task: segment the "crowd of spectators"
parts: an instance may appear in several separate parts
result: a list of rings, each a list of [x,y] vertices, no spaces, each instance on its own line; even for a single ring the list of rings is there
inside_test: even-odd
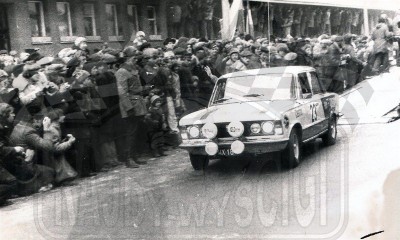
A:
[[[250,69],[297,65],[314,67],[327,90],[339,93],[372,75],[387,71],[391,54],[396,46],[391,38],[393,34],[390,30],[384,17],[370,36],[358,36],[349,34],[342,36],[329,36],[324,34],[316,38],[258,38],[243,34],[236,36],[231,41],[188,38],[166,38],[161,48],[146,41],[145,33],[140,31],[132,44],[121,49],[110,48],[106,43],[101,49],[88,49],[86,39],[78,36],[72,47],[63,49],[52,56],[42,56],[37,48],[19,54],[15,51],[0,50],[0,204],[12,195],[22,196],[50,189],[55,186],[72,184],[77,177],[93,176],[96,172],[105,171],[124,163],[128,168],[137,168],[147,161],[140,155],[147,146],[154,158],[166,156],[166,150],[179,144],[178,118],[186,114],[206,106],[211,95],[216,80],[223,74]]]

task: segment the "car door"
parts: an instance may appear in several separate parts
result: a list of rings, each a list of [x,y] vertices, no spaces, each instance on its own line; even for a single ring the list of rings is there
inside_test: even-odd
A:
[[[313,133],[312,129],[314,124],[313,118],[315,118],[315,115],[313,115],[313,108],[311,108],[312,104],[312,98],[313,96],[309,80],[308,79],[307,72],[302,72],[297,74],[298,88],[299,88],[298,92],[299,92],[298,100],[296,101],[298,105],[295,110],[296,112],[296,116],[302,124],[303,132],[303,141],[311,137]]]
[[[313,95],[310,102],[310,110],[311,110],[313,126],[311,135],[314,136],[322,132],[328,128],[328,122],[330,111],[330,106],[326,104],[327,98],[326,93],[322,89],[320,82],[315,72],[311,71],[312,72],[307,72],[307,77],[309,81]]]

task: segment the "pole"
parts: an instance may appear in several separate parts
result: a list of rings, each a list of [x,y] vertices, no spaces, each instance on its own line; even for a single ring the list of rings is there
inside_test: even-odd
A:
[[[368,10],[369,9],[365,8],[363,9],[364,19],[364,34],[365,36],[369,36],[370,31],[368,30],[370,30],[369,25]]]

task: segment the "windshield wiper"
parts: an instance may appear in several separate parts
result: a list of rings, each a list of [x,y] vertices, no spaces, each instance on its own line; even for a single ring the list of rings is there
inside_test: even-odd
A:
[[[243,95],[243,97],[256,97],[265,96],[262,94],[246,94],[248,95]]]
[[[216,100],[212,103],[219,103],[227,101],[233,99],[231,98],[222,98],[217,100]]]

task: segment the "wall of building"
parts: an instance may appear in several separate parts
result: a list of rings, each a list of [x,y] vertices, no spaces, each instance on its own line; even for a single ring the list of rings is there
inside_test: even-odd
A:
[[[73,37],[61,37],[57,23],[57,2],[62,1],[51,0],[42,0],[44,11],[44,20],[46,28],[46,37],[40,38],[32,38],[31,33],[31,25],[29,15],[28,0],[0,0],[0,4],[7,7],[9,31],[11,42],[11,50],[16,50],[20,52],[30,48],[40,48],[40,53],[44,55],[53,55],[64,48],[72,46],[73,42],[76,37],[85,35],[85,31],[83,23],[83,10],[82,3],[93,3],[95,7],[95,18],[97,34],[98,36],[90,38],[88,42],[89,49],[100,48],[106,41],[111,47],[120,48],[128,44],[135,32],[130,26],[128,18],[127,9],[128,4],[137,6],[139,29],[146,33],[149,32],[150,27],[147,15],[147,6],[154,6],[156,9],[157,26],[158,32],[156,36],[152,36],[151,42],[156,45],[168,36],[166,17],[166,3],[162,0],[145,0],[147,1],[136,0],[61,0],[69,3],[70,7]],[[105,4],[116,4],[118,11],[118,22],[121,33],[119,37],[112,37],[107,35]]]

